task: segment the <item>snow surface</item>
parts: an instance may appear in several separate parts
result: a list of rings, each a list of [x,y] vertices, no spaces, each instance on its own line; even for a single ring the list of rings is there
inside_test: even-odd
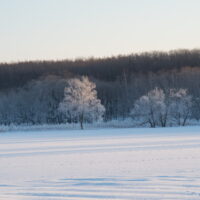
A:
[[[166,200],[172,199],[183,200],[193,200],[200,199],[200,127],[189,127],[185,128],[161,128],[151,129],[147,128],[137,129],[108,129],[86,130],[82,131],[76,130],[20,131],[0,132],[0,200],[59,200],[64,199],[77,200],[104,199],[108,200],[115,199],[120,200],[124,199],[155,200],[159,199]]]

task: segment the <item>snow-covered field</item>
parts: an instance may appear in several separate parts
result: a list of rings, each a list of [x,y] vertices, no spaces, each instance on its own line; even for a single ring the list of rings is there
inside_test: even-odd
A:
[[[186,127],[188,128],[126,129],[109,129],[87,130],[82,131],[76,130],[67,130],[29,131],[19,132],[21,131],[4,132],[0,133],[0,200],[59,200],[64,199],[75,200],[104,199],[108,200],[115,199],[146,200],[159,199],[166,200],[170,199],[185,200],[183,199],[191,200],[200,199],[200,127]]]

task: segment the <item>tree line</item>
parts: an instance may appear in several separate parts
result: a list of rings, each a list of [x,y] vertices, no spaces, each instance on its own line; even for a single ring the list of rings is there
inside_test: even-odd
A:
[[[73,78],[79,78],[86,75],[96,85],[97,97],[105,108],[105,112],[103,116],[103,120],[108,121],[114,119],[124,119],[131,116],[131,112],[135,104],[141,97],[146,95],[151,91],[157,88],[161,89],[166,96],[172,88],[175,91],[183,88],[191,98],[191,105],[189,118],[199,120],[200,118],[200,50],[179,50],[168,52],[153,52],[98,59],[91,58],[89,59],[66,60],[60,61],[44,61],[15,63],[7,64],[9,63],[0,64],[0,124],[20,124],[25,123],[32,124],[55,123],[62,123],[66,121],[66,116],[58,110],[60,103],[64,98],[64,90],[69,80]]]

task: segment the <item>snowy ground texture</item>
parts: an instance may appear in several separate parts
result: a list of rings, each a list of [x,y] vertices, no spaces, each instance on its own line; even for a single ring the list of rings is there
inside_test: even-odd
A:
[[[172,199],[183,200],[193,200],[200,199],[200,127],[188,127],[186,128],[129,129],[109,129],[87,130],[82,131],[76,130],[61,130],[57,131],[53,130],[43,131],[18,131],[4,132],[0,133],[0,200],[63,200],[61,199],[77,200],[104,199],[109,200],[113,199],[118,200],[155,200],[159,199],[166,200]]]

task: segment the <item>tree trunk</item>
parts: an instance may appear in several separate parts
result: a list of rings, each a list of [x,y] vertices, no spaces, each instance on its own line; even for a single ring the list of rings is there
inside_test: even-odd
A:
[[[83,114],[81,114],[79,118],[81,130],[83,130]]]
[[[80,121],[80,125],[82,131],[83,129],[83,121]]]
[[[186,122],[188,118],[188,113],[184,118],[182,125],[183,126],[185,126]]]

